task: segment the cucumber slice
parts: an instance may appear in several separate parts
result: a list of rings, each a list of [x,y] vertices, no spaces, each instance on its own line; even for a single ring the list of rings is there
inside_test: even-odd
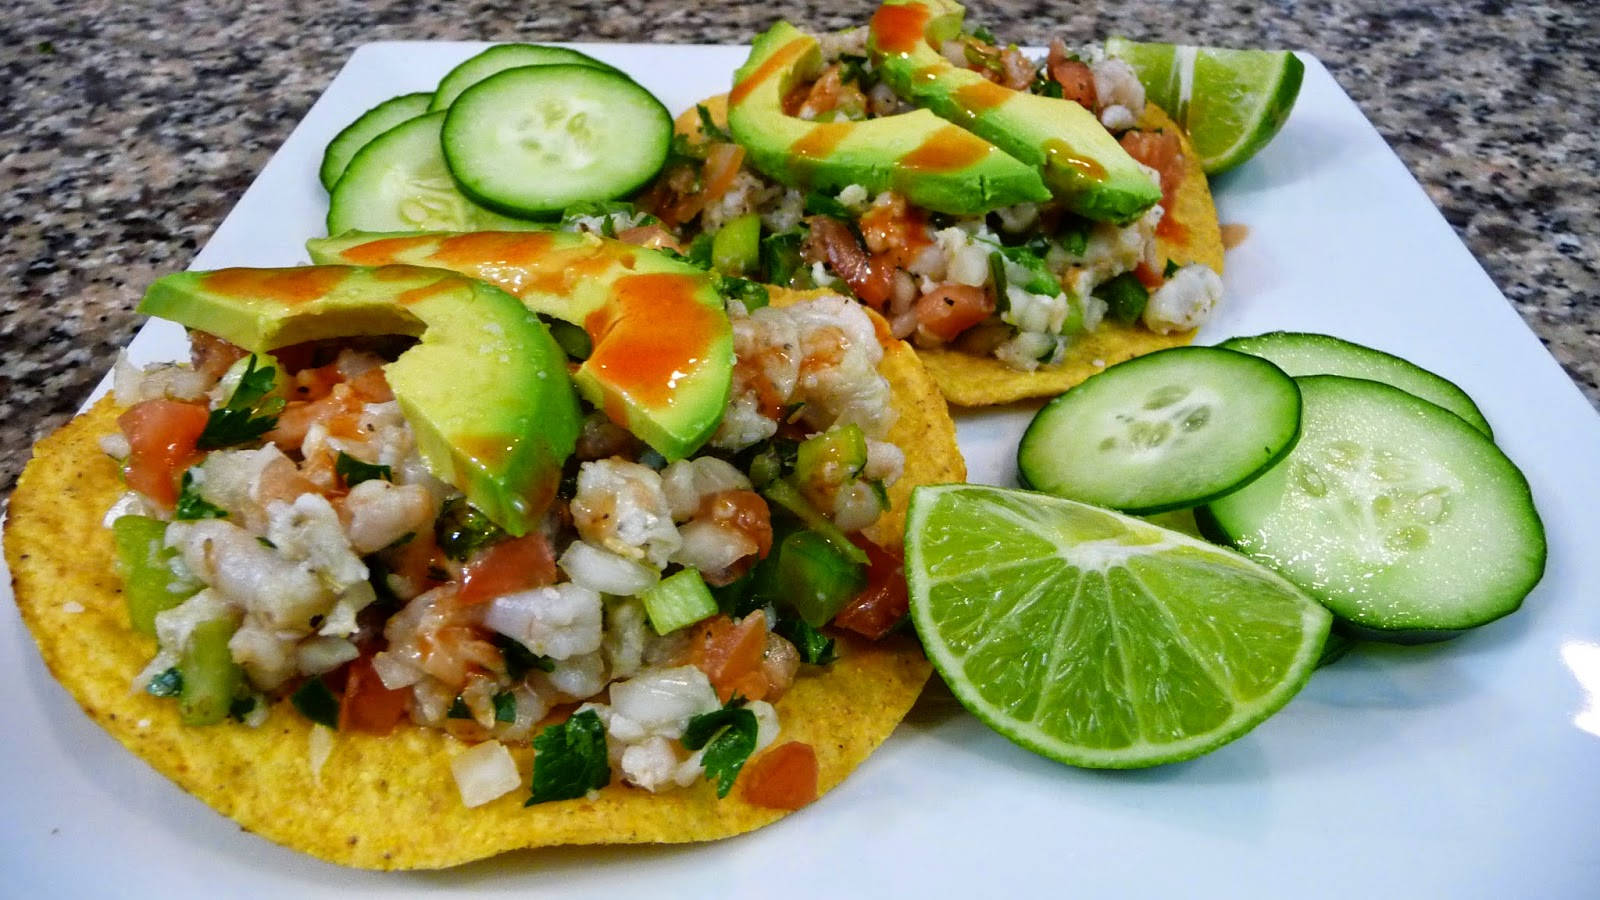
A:
[[[1267,359],[1292,376],[1327,374],[1366,379],[1391,385],[1451,411],[1488,436],[1493,437],[1490,426],[1477,406],[1465,392],[1449,381],[1398,356],[1327,335],[1291,332],[1274,332],[1254,336],[1234,338],[1217,345]]]
[[[445,114],[441,136],[444,158],[462,191],[476,202],[509,215],[532,216],[557,213],[579,202],[612,200],[630,193],[650,180],[665,163],[674,127],[666,108],[646,90],[619,73],[575,65],[547,65],[507,69],[464,90]]]
[[[609,71],[620,71],[613,67],[578,51],[560,47],[519,43],[493,46],[458,65],[444,77],[431,97],[431,103],[427,111],[440,111],[447,108],[469,87],[491,76],[507,69],[528,66],[561,64],[582,65]]]
[[[364,113],[335,136],[326,149],[319,173],[319,178],[324,188],[330,193],[356,153],[379,135],[404,122],[427,113],[433,94],[424,92],[404,95],[386,100]]]
[[[1140,514],[1194,506],[1248,484],[1291,450],[1299,430],[1300,398],[1295,383],[1273,364],[1249,355],[1207,347],[1181,347],[1157,352],[1112,366],[1049,402],[1038,412],[1018,446],[1019,471],[1025,485],[1063,497]]]
[[[1362,637],[1406,643],[1443,638],[1514,612],[1542,575],[1547,552],[1543,528],[1523,474],[1487,437],[1448,411],[1389,385],[1337,375],[1297,377],[1304,403],[1301,438],[1291,455],[1256,482],[1208,505],[1209,517],[1229,542],[1307,590]]]
[[[440,231],[525,230],[541,227],[535,223],[508,218],[475,205],[457,190],[440,151],[439,136],[445,113],[431,113],[405,122],[378,136],[357,152],[331,194],[327,225],[330,236],[352,230],[375,231]]]

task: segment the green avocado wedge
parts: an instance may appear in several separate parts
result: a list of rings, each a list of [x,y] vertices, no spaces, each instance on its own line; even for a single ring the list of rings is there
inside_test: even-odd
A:
[[[170,274],[153,283],[137,311],[211,333],[258,354],[307,341],[356,336],[400,334],[421,340],[383,368],[386,379],[415,434],[422,455],[432,473],[466,493],[467,499],[512,535],[522,535],[537,523],[556,492],[563,463],[575,448],[580,415],[563,354],[537,316],[501,289],[436,269],[396,266],[373,269],[337,265],[276,269],[240,268]]]
[[[594,348],[573,376],[578,389],[590,403],[671,461],[690,455],[715,432],[729,401],[733,365],[733,336],[715,276],[666,254],[593,235],[562,232],[399,233],[381,234],[354,232],[306,243],[313,260],[320,263],[366,265],[408,264],[448,269],[494,285],[519,298],[532,311],[584,327]]]
[[[728,99],[728,124],[735,141],[744,146],[754,167],[788,186],[836,191],[857,183],[872,193],[895,189],[917,206],[952,215],[974,215],[1013,204],[1048,200],[1051,194],[1035,170],[987,141],[924,110],[859,121],[811,122],[785,113],[783,99],[799,83],[817,76],[823,67],[818,40],[781,20],[754,40],[749,58],[736,73]]]
[[[1089,110],[1074,102],[1013,90],[990,82],[977,72],[951,64],[934,46],[959,35],[965,9],[951,0],[889,0],[875,14],[869,27],[868,48],[884,81],[903,98],[971,131],[1037,170],[1052,193],[1072,211],[1093,220],[1127,224],[1162,199],[1160,189]]]

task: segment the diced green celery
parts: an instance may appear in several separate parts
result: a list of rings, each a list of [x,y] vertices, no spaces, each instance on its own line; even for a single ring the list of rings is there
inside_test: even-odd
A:
[[[829,519],[813,507],[789,479],[772,481],[760,491],[762,496],[797,518],[810,530],[817,533],[850,561],[865,565],[868,561],[865,552],[858,547]]]
[[[157,613],[175,607],[198,591],[199,586],[181,583],[168,566],[176,551],[165,548],[163,541],[167,523],[159,519],[144,516],[126,515],[114,520],[112,527],[118,567],[124,582],[124,594],[132,627],[137,631],[152,637],[156,634],[154,620]]]
[[[1082,331],[1085,325],[1084,312],[1084,300],[1069,296],[1067,311],[1060,333],[1064,335],[1071,335]]]
[[[831,429],[808,439],[800,444],[797,451],[795,476],[800,484],[816,483],[841,484],[860,473],[867,461],[867,447],[864,434],[858,425],[850,424]]]
[[[782,587],[785,600],[808,625],[819,628],[828,622],[867,585],[865,564],[854,562],[838,551],[832,543],[817,532],[806,530],[791,534],[776,551],[779,555],[777,578]]]
[[[178,668],[182,681],[179,703],[181,721],[186,725],[200,726],[218,723],[226,719],[236,695],[243,686],[243,671],[232,658],[228,643],[237,627],[231,619],[214,619],[196,625],[179,659]]]
[[[714,234],[711,252],[713,267],[724,274],[737,276],[755,272],[759,264],[761,221],[758,214],[751,213],[737,217],[727,222]]]
[[[698,570],[686,568],[662,580],[639,595],[652,627],[658,635],[665,635],[716,614],[719,610],[716,602]]]

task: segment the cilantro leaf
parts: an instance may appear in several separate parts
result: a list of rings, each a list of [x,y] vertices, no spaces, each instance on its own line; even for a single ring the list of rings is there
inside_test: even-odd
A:
[[[755,749],[758,727],[754,713],[745,707],[743,698],[735,696],[720,709],[693,717],[686,726],[682,739],[683,746],[691,751],[703,748],[702,761],[707,779],[716,782],[718,798],[725,797],[731,789],[740,770]]]
[[[594,710],[587,710],[570,717],[566,722],[545,728],[533,741],[535,756],[532,774],[531,797],[523,805],[530,806],[545,802],[581,797],[590,790],[605,787],[610,779],[604,728]]]
[[[1063,220],[1057,231],[1055,238],[1069,255],[1080,257],[1086,253],[1091,224],[1087,219],[1072,217]]]
[[[197,447],[202,450],[212,450],[254,442],[273,429],[277,422],[276,414],[257,416],[247,409],[233,409],[223,408],[211,411],[206,425],[197,442]]]
[[[209,450],[253,442],[276,426],[278,414],[285,404],[282,399],[268,397],[276,383],[276,369],[273,365],[257,368],[257,357],[253,355],[248,358],[245,369],[231,397],[223,407],[211,411],[206,424],[197,441],[197,447],[202,450]]]
[[[702,104],[697,104],[696,109],[701,127],[701,133],[708,139],[732,144],[733,139],[729,132],[716,124],[708,108]]]
[[[1036,252],[1025,245],[1018,247],[1002,247],[998,252],[1008,261],[1026,271],[1028,277],[1017,285],[1024,290],[1033,294],[1052,296],[1061,292],[1061,284],[1058,278],[1052,273],[1043,259]]]
[[[709,270],[712,266],[712,250],[713,238],[710,233],[703,232],[694,238],[689,247],[685,258],[687,262],[700,268]]]
[[[492,699],[495,711],[495,721],[505,723],[512,723],[516,722],[517,707],[516,696],[511,692],[507,691],[493,695]]]
[[[1166,262],[1163,272],[1163,277],[1169,279],[1179,271],[1181,267],[1173,259],[1169,258]]]
[[[778,621],[773,629],[775,633],[788,640],[795,646],[803,662],[812,665],[827,665],[836,660],[837,656],[834,640],[827,637],[800,618],[783,618]]]
[[[177,696],[181,693],[183,682],[180,670],[175,666],[160,673],[150,680],[146,687],[146,692],[153,696],[165,698]]]
[[[435,527],[437,542],[447,557],[456,561],[463,561],[481,549],[506,537],[505,532],[482,512],[468,503],[463,497],[457,497],[446,502]]]
[[[1062,85],[1051,76],[1046,66],[1039,73],[1029,87],[1029,91],[1034,94],[1059,99],[1065,97]]]
[[[392,468],[387,465],[367,463],[340,450],[335,465],[336,472],[343,480],[347,488],[353,487],[363,482],[377,479],[392,481]]]
[[[230,705],[228,713],[229,717],[238,722],[242,723],[256,708],[259,699],[254,695],[245,697],[235,698]]]
[[[536,654],[515,639],[502,635],[496,635],[493,642],[501,651],[508,676],[515,681],[519,681],[531,670],[535,669],[546,672],[554,671],[555,663],[550,658]]]
[[[793,286],[795,274],[805,268],[801,252],[803,235],[797,230],[765,236],[761,241],[759,251],[762,275],[761,281],[785,287]]]
[[[340,710],[340,702],[320,675],[308,680],[292,695],[291,700],[296,709],[307,719],[333,729],[337,729]]]
[[[994,34],[985,26],[978,26],[971,31],[971,36],[976,39],[990,45],[997,45],[998,41]]]
[[[808,215],[824,215],[854,223],[855,217],[854,213],[834,196],[820,191],[811,191],[804,196],[804,212]]]
[[[276,383],[276,369],[272,366],[257,368],[258,357],[252,355],[247,359],[246,368],[225,407],[229,409],[252,409],[273,390]]]
[[[180,493],[174,508],[174,519],[179,521],[212,518],[227,518],[227,511],[205,500],[194,483],[192,472],[187,470],[182,474]]]
[[[725,300],[739,300],[748,312],[767,306],[769,302],[769,294],[767,288],[758,282],[736,277],[721,276],[717,285],[719,291]]]

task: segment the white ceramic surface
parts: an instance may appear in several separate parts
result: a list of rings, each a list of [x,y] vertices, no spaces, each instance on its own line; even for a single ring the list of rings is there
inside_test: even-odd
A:
[[[1519,613],[1447,644],[1416,648],[1363,647],[1322,673],[1282,712],[1239,741],[1197,761],[1142,772],[1100,773],[1064,768],[1014,747],[965,714],[937,684],[881,751],[823,801],[761,832],[717,844],[674,848],[569,849],[515,854],[441,873],[379,874],[340,869],[248,835],[166,781],[89,722],[45,670],[11,603],[0,604],[0,747],[0,895],[209,897],[452,894],[468,896],[672,897],[1005,896],[1580,897],[1600,894],[1600,526],[1600,420],[1477,265],[1406,170],[1320,64],[1308,58],[1304,90],[1287,128],[1259,157],[1214,184],[1223,221],[1249,225],[1249,238],[1227,256],[1227,300],[1200,341],[1282,328],[1327,332],[1399,353],[1456,381],[1479,402],[1507,453],[1525,469],[1550,534],[1548,573]],[[396,93],[430,89],[444,71],[482,46],[463,43],[386,43],[360,47],[194,261],[194,268],[303,263],[302,240],[321,233],[326,200],[315,175],[324,143],[359,112]],[[629,71],[676,112],[726,87],[742,48],[598,45],[581,48]],[[1011,484],[1014,448],[1029,409],[959,415],[961,439],[974,481]],[[136,359],[176,358],[184,349],[177,327],[153,322],[132,344]]]

